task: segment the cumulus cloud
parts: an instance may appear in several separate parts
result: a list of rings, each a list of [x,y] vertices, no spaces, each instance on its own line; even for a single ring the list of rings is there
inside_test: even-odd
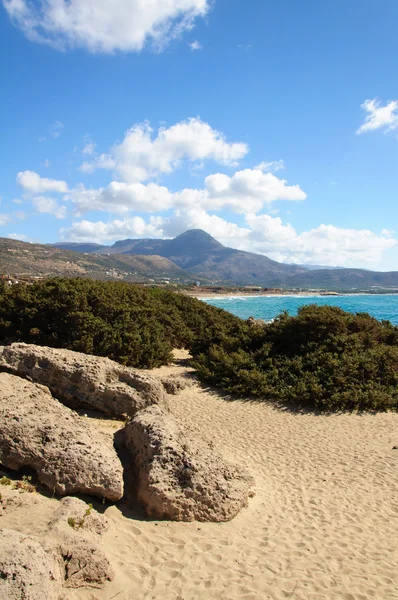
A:
[[[378,99],[369,100],[368,98],[361,106],[368,114],[366,115],[364,123],[359,128],[356,133],[359,134],[380,129],[387,131],[390,131],[398,128],[398,101],[389,101],[384,107]]]
[[[32,202],[37,212],[50,214],[54,216],[59,219],[64,219],[67,214],[67,207],[63,205],[61,207],[57,201],[51,198],[43,196],[37,196],[32,199]]]
[[[60,234],[63,239],[73,241],[95,241],[99,243],[112,242],[118,239],[129,237],[173,237],[189,229],[196,228],[203,229],[227,246],[266,255],[275,260],[288,263],[321,264],[332,266],[374,267],[380,260],[383,252],[396,244],[397,240],[385,234],[377,234],[369,230],[359,230],[340,228],[330,225],[322,225],[313,229],[299,233],[288,223],[284,224],[280,218],[264,214],[260,215],[246,214],[244,228],[217,216],[197,208],[176,210],[172,217],[151,217],[147,223],[142,217],[137,217],[111,221],[107,223],[83,221],[76,222],[69,228],[62,229]]]
[[[43,178],[33,171],[25,171],[17,173],[16,183],[23,188],[27,193],[40,194],[49,192],[64,193],[68,192],[68,187],[65,181]]]
[[[65,196],[65,200],[71,201],[74,205],[78,214],[81,214],[93,210],[97,210],[116,213],[126,213],[130,211],[147,212],[161,212],[167,210],[172,207],[173,201],[173,194],[165,187],[152,183],[145,185],[141,183],[127,183],[113,181],[106,188],[92,189],[87,189],[82,185],[76,186],[69,194]]]
[[[57,49],[80,47],[95,52],[111,53],[115,51],[141,51],[149,42],[160,49],[172,39],[180,36],[183,32],[192,28],[196,18],[205,16],[211,7],[209,0],[120,0],[38,0],[34,3],[27,0],[3,0],[3,4],[13,23],[22,30],[30,40],[51,45]]]
[[[207,123],[198,118],[191,118],[167,128],[160,128],[154,138],[153,131],[148,122],[135,125],[127,131],[123,140],[120,144],[114,146],[108,154],[101,154],[92,161],[83,163],[81,170],[85,172],[93,172],[96,168],[114,170],[123,182],[144,181],[160,174],[170,173],[180,166],[184,159],[194,163],[209,159],[224,165],[236,166],[238,161],[248,153],[248,146],[244,143],[231,143],[227,142],[224,135],[213,128]]]
[[[121,220],[116,220],[106,223],[102,221],[92,222],[85,220],[73,223],[70,228],[61,228],[59,233],[62,240],[66,240],[79,242],[84,241],[90,241],[100,243],[104,243],[123,238],[152,237],[160,237],[162,234],[161,224],[162,220],[160,217],[151,217],[148,223],[143,218],[135,216]]]
[[[77,213],[81,214],[93,210],[98,210],[119,213],[126,213],[133,210],[140,212],[163,212],[172,208],[188,208],[193,207],[215,211],[227,209],[237,213],[253,212],[257,213],[266,205],[277,200],[289,200],[294,201],[306,199],[306,195],[298,185],[289,186],[285,180],[281,179],[270,173],[264,173],[259,170],[245,170],[236,172],[232,177],[220,173],[208,176],[205,180],[205,187],[201,189],[186,188],[179,192],[171,193],[167,187],[152,183],[144,184],[139,182],[131,183],[113,181],[106,188],[88,189],[84,185],[77,186],[64,198],[73,202]]]

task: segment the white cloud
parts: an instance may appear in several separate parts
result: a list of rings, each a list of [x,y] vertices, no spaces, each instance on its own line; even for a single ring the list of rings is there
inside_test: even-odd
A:
[[[108,223],[83,221],[74,223],[71,228],[60,230],[61,238],[73,241],[96,241],[100,243],[110,242],[127,237],[173,237],[191,228],[202,228],[224,244],[231,247],[263,254],[275,260],[288,263],[322,264],[332,266],[374,267],[379,262],[384,251],[396,245],[397,240],[383,234],[379,235],[371,231],[340,228],[330,225],[324,225],[298,234],[290,224],[284,224],[280,218],[264,214],[260,215],[245,214],[245,227],[241,227],[200,209],[191,208],[177,210],[172,217],[153,217],[147,222],[139,217],[115,220]]]
[[[277,160],[279,161],[263,162],[265,161],[262,162],[258,165],[253,168],[260,170],[264,172],[276,172],[280,170],[284,170],[286,168],[285,164],[283,160]]]
[[[43,164],[43,165],[45,168],[49,168],[51,165],[51,163],[49,159],[45,159],[45,160]]]
[[[365,118],[365,121],[355,133],[359,134],[379,129],[383,129],[386,131],[390,131],[398,128],[398,101],[389,101],[385,106],[381,105],[380,101],[376,99],[371,100],[367,99],[361,106],[368,114]]]
[[[210,9],[210,0],[48,0],[38,0],[34,3],[27,0],[2,0],[5,8],[14,24],[20,28],[30,40],[51,45],[58,50],[70,47],[82,47],[92,52],[141,51],[149,42],[161,49],[170,40],[179,36],[186,30],[192,29],[195,18],[204,16]]]
[[[142,218],[136,216],[122,220],[115,220],[108,223],[100,221],[96,222],[92,222],[85,220],[73,223],[70,228],[61,228],[59,233],[62,240],[79,242],[88,240],[94,242],[103,243],[131,237],[135,238],[140,237],[160,237],[162,231],[157,225],[163,220],[159,217],[151,217],[148,223]]]
[[[189,46],[192,51],[198,51],[202,49],[203,48],[200,42],[196,40],[190,43],[189,42]]]
[[[139,183],[133,183],[129,184],[115,181],[109,184],[106,188],[92,189],[87,189],[82,185],[75,188],[64,198],[74,203],[77,213],[80,214],[93,210],[98,210],[116,213],[125,213],[130,211],[149,212],[159,212],[167,210],[173,206],[173,194],[166,188],[153,183],[146,185]]]
[[[249,152],[246,143],[230,143],[226,141],[225,136],[198,118],[191,118],[167,128],[160,128],[154,138],[153,131],[148,122],[134,125],[131,129],[127,131],[123,141],[112,148],[109,154],[100,154],[94,161],[82,163],[81,170],[85,172],[91,172],[97,168],[113,170],[117,173],[121,180],[127,182],[144,181],[157,175],[170,173],[180,166],[181,162],[185,159],[193,163],[211,159],[223,165],[236,166],[237,162]]]
[[[46,197],[42,196],[38,196],[31,199],[34,206],[39,213],[44,213],[51,214],[57,218],[62,219],[66,217],[67,211],[67,206],[60,206],[57,201],[51,198]]]
[[[9,214],[1,213],[0,214],[0,226],[4,226],[5,225],[11,221],[11,217]]]
[[[49,179],[40,177],[38,174],[32,171],[25,171],[17,173],[16,183],[21,186],[26,192],[36,194],[46,193],[48,192],[65,193],[68,191],[68,187],[65,181]]]
[[[143,184],[139,182],[129,183],[113,181],[106,188],[88,189],[81,185],[73,189],[63,198],[74,203],[78,215],[93,210],[98,210],[122,214],[130,211],[147,212],[163,212],[172,208],[195,208],[216,211],[227,209],[237,213],[253,212],[257,213],[266,205],[277,200],[302,200],[307,197],[298,185],[290,186],[283,180],[270,173],[264,173],[259,170],[246,170],[236,172],[232,177],[220,173],[208,176],[205,180],[205,189],[194,189],[188,188],[176,193],[170,192],[168,188],[154,183]]]
[[[15,204],[19,205],[23,204],[23,201],[21,199],[15,198],[11,200],[13,201],[12,202]]]

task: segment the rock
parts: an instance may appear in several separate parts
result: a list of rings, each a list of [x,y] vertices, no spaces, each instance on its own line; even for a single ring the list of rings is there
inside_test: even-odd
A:
[[[108,521],[106,517],[98,512],[83,501],[74,497],[67,497],[60,500],[57,508],[48,524],[50,530],[58,532],[70,533],[70,529],[77,531],[83,532],[87,531],[101,536],[108,528]]]
[[[69,588],[98,587],[102,587],[106,582],[114,580],[114,572],[107,558],[104,553],[94,541],[87,537],[79,536],[68,536],[54,547],[59,557],[64,576],[64,585]]]
[[[168,394],[177,395],[182,391],[188,387],[192,387],[192,380],[185,378],[171,375],[171,376],[162,377],[160,380],[165,390]]]
[[[9,346],[0,347],[0,369],[28,378],[34,382],[48,386],[54,396],[72,408],[89,408],[100,411],[112,416],[132,416],[139,410],[153,404],[163,404],[167,401],[164,389],[158,380],[142,372],[122,366],[106,358],[98,357],[63,349],[57,349],[20,343],[15,343]]]
[[[132,455],[138,474],[137,496],[147,515],[152,518],[182,521],[207,521],[218,522],[231,520],[247,503],[248,497],[252,495],[253,479],[244,468],[227,463],[211,445],[193,437],[187,438],[182,428],[172,416],[156,405],[139,412],[126,426],[126,443]]]
[[[0,529],[0,600],[57,600],[62,597],[62,573],[58,562],[52,552],[47,549],[45,550],[38,539],[7,529]]]
[[[49,488],[61,495],[79,493],[94,495],[115,501],[123,497],[123,468],[114,448],[112,438],[96,429],[86,418],[83,422],[78,415],[54,399],[47,388],[6,373],[0,373],[0,463],[9,468],[17,470],[24,466],[32,467],[37,473],[39,480]]]

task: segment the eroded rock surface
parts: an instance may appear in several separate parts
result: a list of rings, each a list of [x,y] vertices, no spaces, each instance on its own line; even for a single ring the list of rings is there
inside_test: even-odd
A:
[[[0,600],[57,600],[63,597],[62,590],[62,571],[54,553],[47,548],[45,550],[38,539],[12,530],[0,529]]]
[[[100,411],[112,416],[132,416],[141,409],[153,404],[165,404],[167,400],[162,384],[155,378],[142,372],[121,365],[106,358],[88,355],[63,349],[57,349],[21,343],[15,343],[8,346],[0,347],[0,368],[30,379],[34,382],[46,385],[56,397],[72,408],[89,408]]]
[[[95,540],[88,537],[79,535],[75,536],[65,536],[59,543],[55,545],[55,551],[59,558],[64,577],[64,586],[71,588],[98,587],[102,587],[106,582],[114,579],[114,572],[106,556]]]
[[[108,521],[106,517],[95,510],[83,501],[74,497],[66,497],[59,501],[58,505],[48,525],[50,531],[65,533],[70,533],[71,528],[76,531],[85,532],[90,532],[101,536],[108,528]]]
[[[131,453],[138,473],[137,497],[150,518],[190,521],[194,520],[219,522],[231,520],[248,503],[248,497],[253,495],[254,480],[245,469],[226,462],[215,449],[201,439],[187,438],[182,428],[172,415],[155,405],[138,413],[126,426],[126,442]]]
[[[123,496],[123,468],[113,446],[113,438],[101,432],[91,425],[88,419],[82,420],[77,414],[54,399],[47,388],[7,373],[0,373],[0,463],[9,468],[17,470],[24,466],[32,467],[37,473],[39,480],[49,488],[62,495],[74,493],[83,493],[99,496],[115,502]]]

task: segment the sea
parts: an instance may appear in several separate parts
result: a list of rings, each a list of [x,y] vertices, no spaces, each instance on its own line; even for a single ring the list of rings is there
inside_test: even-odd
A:
[[[214,306],[224,309],[245,320],[251,316],[257,319],[262,319],[268,322],[271,321],[283,311],[287,311],[292,316],[296,315],[299,308],[305,305],[311,304],[336,306],[353,313],[362,312],[368,313],[379,320],[388,320],[398,327],[398,294],[385,294],[381,295],[371,294],[363,295],[319,296],[320,295],[280,296],[220,296],[216,298],[202,298],[200,299]]]

